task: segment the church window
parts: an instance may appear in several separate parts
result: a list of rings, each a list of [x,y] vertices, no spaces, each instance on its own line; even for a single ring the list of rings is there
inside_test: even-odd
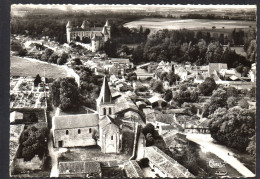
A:
[[[89,130],[89,133],[93,132],[92,131],[91,127]]]
[[[110,107],[109,110],[109,114],[112,114],[112,111]]]
[[[66,129],[66,135],[70,134],[69,133],[68,129],[67,131]]]
[[[81,132],[80,128],[79,130],[78,128],[78,134],[82,133]]]
[[[113,140],[113,136],[111,136],[111,140]]]
[[[106,108],[103,108],[103,114],[106,115]]]

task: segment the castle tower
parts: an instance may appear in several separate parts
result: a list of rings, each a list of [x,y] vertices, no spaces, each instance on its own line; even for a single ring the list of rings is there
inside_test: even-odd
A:
[[[109,39],[109,34],[106,28],[104,26],[103,30],[104,38],[104,42],[107,42]]]
[[[105,116],[108,115],[112,117],[115,117],[115,105],[113,100],[112,99],[111,91],[110,90],[106,76],[104,76],[104,78],[100,93],[99,97],[98,97],[96,102],[97,106],[97,111],[99,114],[99,116],[100,118]]]
[[[104,27],[107,31],[109,35],[109,38],[111,38],[111,27],[107,19],[105,26]]]
[[[69,20],[66,26],[66,31],[67,43],[70,43],[71,41],[71,36],[72,26],[70,21]]]
[[[81,24],[81,28],[85,30],[89,30],[90,26],[88,21],[83,21],[82,26]]]
[[[99,49],[99,44],[100,46],[99,41],[99,40],[96,36],[96,35],[95,33],[91,40],[92,53],[93,52],[97,52]]]

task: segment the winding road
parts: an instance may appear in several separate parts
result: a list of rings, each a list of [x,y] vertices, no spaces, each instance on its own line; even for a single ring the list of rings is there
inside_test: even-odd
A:
[[[187,138],[188,139],[198,144],[202,147],[203,150],[208,151],[215,154],[216,155],[220,158],[225,161],[229,164],[241,174],[245,177],[255,177],[255,174],[253,173],[247,168],[238,160],[234,157],[234,153],[229,149],[226,147],[225,146],[213,143],[214,139],[209,135],[211,134],[186,134]]]

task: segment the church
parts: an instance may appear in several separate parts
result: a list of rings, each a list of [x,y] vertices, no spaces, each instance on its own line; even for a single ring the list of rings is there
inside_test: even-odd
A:
[[[87,43],[89,48],[87,48],[93,52],[97,52],[102,46],[103,48],[104,43],[110,39],[111,37],[111,27],[109,24],[108,19],[103,27],[90,27],[90,23],[87,21],[83,21],[82,25],[79,27],[73,27],[70,21],[69,20],[66,26],[66,33],[67,43],[69,43],[73,41],[81,41]]]
[[[103,82],[99,97],[97,99],[97,110],[95,113],[83,114],[54,116],[52,120],[53,129],[53,133],[54,147],[74,147],[89,146],[98,145],[103,153],[120,153],[122,146],[122,121],[117,119],[116,120],[115,107],[115,103],[112,97],[108,82],[105,76]]]

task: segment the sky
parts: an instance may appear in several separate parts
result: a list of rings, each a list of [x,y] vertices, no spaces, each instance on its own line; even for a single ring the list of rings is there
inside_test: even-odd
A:
[[[207,9],[216,8],[220,10],[223,9],[241,9],[256,10],[256,5],[92,5],[94,4],[86,5],[34,5],[30,5],[14,4],[16,5],[12,5],[12,11],[15,11],[16,9],[25,8],[33,8],[52,9],[58,9],[66,11],[67,10],[83,10],[86,8],[90,8],[92,11],[93,9],[100,10],[109,8],[110,10],[114,10],[118,9],[122,10],[126,10],[133,9],[131,10],[138,9],[145,9],[158,10],[158,8],[161,10],[168,9],[166,10],[173,9],[177,9],[181,8],[190,9]]]

